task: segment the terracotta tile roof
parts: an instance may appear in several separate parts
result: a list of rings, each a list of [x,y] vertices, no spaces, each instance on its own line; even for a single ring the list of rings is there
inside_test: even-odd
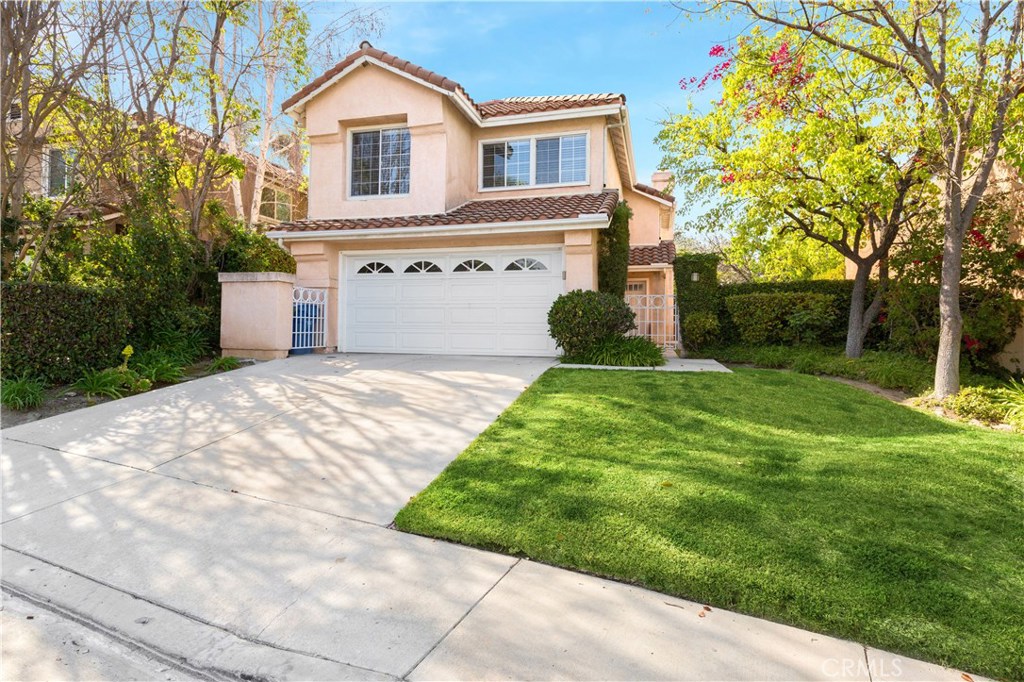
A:
[[[618,201],[618,191],[611,190],[598,193],[471,201],[447,213],[396,217],[363,218],[312,219],[280,224],[272,231],[298,232],[416,227],[572,219],[585,214],[602,214],[610,217]]]
[[[604,93],[600,94],[590,94],[526,97],[516,97],[486,101],[478,104],[477,108],[485,118],[532,113],[538,113],[562,110],[600,106],[612,104],[625,104],[625,96],[617,93]]]
[[[350,54],[283,102],[281,110],[287,110],[304,98],[314,92],[363,57],[370,57],[434,86],[463,96],[473,105],[483,118],[530,113],[537,113],[599,106],[608,104],[625,103],[625,95],[614,93],[521,97],[493,100],[479,104],[475,103],[462,86],[455,81],[374,47],[368,41],[363,41],[358,50]]]
[[[630,266],[641,266],[657,264],[673,263],[676,253],[676,248],[674,242],[670,240],[664,240],[655,245],[630,246],[629,263]]]
[[[400,58],[373,47],[368,41],[363,41],[358,50],[350,54],[290,97],[282,103],[282,110],[286,110],[305,97],[316,90],[349,67],[362,57],[370,57],[411,75],[425,82],[451,92],[461,92],[469,99],[468,95],[458,83],[441,75]]]
[[[675,197],[646,184],[636,183],[633,187],[634,190],[662,199],[673,202],[675,201]]]

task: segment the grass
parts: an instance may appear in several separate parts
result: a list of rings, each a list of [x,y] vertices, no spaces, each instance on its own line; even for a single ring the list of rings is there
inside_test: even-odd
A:
[[[829,375],[870,382],[883,388],[901,390],[917,396],[932,390],[935,367],[934,362],[903,353],[867,350],[860,359],[846,359],[842,348],[814,346],[760,346],[732,345],[707,350],[700,354],[727,363],[742,363],[777,369],[790,369],[803,374]],[[961,370],[961,385],[997,388],[1001,383],[993,377],[977,373],[964,366]]]
[[[399,528],[611,577],[719,607],[728,608],[998,678],[1024,680],[1024,438],[944,421],[831,380],[783,372],[742,369],[731,375],[613,372],[555,369],[544,375],[395,518]]]

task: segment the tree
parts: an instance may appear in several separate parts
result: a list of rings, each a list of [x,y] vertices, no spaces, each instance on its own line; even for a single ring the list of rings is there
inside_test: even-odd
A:
[[[722,96],[705,115],[693,111],[668,120],[659,137],[666,154],[665,165],[675,169],[677,178],[695,202],[719,197],[710,220],[732,219],[735,237],[757,247],[800,244],[806,256],[808,243],[819,243],[857,266],[850,304],[846,348],[847,357],[861,357],[864,341],[883,304],[887,275],[884,261],[900,230],[929,207],[930,172],[923,158],[923,143],[915,127],[900,124],[901,113],[894,101],[877,95],[898,85],[889,74],[854,55],[828,53],[813,43],[800,45],[795,34],[785,31],[769,35],[755,31],[739,40],[733,51],[717,45],[710,53],[720,60],[705,78],[684,80],[682,86],[702,88],[714,80],[722,80]],[[880,283],[870,301],[866,299],[871,272],[878,271]]]
[[[795,3],[771,3],[748,0],[714,0],[712,8],[724,14],[751,20],[759,27],[795,32],[812,44],[835,55],[854,56],[887,73],[905,100],[906,107],[938,163],[944,228],[939,306],[941,323],[935,375],[935,395],[941,399],[958,392],[963,319],[959,308],[962,252],[969,225],[988,184],[993,166],[1009,136],[1024,136],[1024,2],[982,0],[963,13],[959,4],[948,0],[903,3],[896,0],[862,0],[856,3],[837,3],[831,0],[801,0]],[[1010,140],[1010,146],[1020,151],[1020,140]]]
[[[7,243],[2,255],[4,278],[32,252],[36,263],[43,255],[56,227],[64,222],[81,197],[81,185],[76,184],[48,209],[25,214],[26,198],[33,189],[26,184],[32,166],[40,157],[40,141],[46,134],[54,116],[73,98],[79,95],[95,75],[102,56],[102,39],[120,28],[128,10],[126,3],[100,2],[89,3],[53,2],[0,2],[0,105],[0,177],[0,208],[6,232],[17,232],[25,236]]]

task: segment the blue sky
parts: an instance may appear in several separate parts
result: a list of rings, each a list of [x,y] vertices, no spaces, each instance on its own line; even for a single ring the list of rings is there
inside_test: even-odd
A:
[[[683,17],[668,3],[634,2],[535,2],[515,3],[493,2],[435,3],[408,2],[384,5],[384,31],[371,41],[377,47],[458,81],[476,101],[513,96],[609,92],[625,92],[630,113],[638,174],[644,182],[658,166],[662,155],[653,140],[667,111],[684,111],[687,94],[678,88],[680,78],[703,74],[713,65],[707,50],[730,37],[727,27],[706,21],[696,22]],[[311,16],[315,29],[339,9],[324,1],[314,6]],[[716,93],[710,88],[699,96],[705,103]]]

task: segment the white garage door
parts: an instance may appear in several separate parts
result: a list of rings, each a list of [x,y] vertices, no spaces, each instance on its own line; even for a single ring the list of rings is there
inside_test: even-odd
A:
[[[398,352],[487,355],[556,355],[556,346],[548,334],[547,313],[554,299],[563,292],[562,249],[524,248],[511,251],[463,251],[459,252],[407,251],[344,256],[341,298],[341,335],[344,352]]]

